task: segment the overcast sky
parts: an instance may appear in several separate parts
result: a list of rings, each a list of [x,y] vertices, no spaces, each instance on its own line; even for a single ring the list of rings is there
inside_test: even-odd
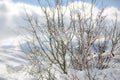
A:
[[[25,17],[25,14],[24,7],[29,10],[32,15],[35,15],[40,17],[43,15],[39,12],[40,8],[38,5],[37,0],[0,0],[0,39],[1,37],[0,42],[0,46],[17,46],[19,45],[18,40],[20,41],[21,38],[20,37],[19,33],[16,32],[19,32],[20,27],[23,26],[27,25],[28,24],[24,21],[23,17]],[[102,5],[106,7],[105,12],[105,13],[108,17],[110,19],[114,18],[114,15],[117,11],[118,17],[118,21],[120,18],[120,7],[119,3],[120,5],[120,0],[102,0],[105,2],[99,4],[97,1],[96,6],[97,4],[96,9],[97,12],[101,6]],[[87,1],[85,2],[89,5],[91,5],[89,1]],[[75,6],[82,4],[79,2],[75,4],[77,5]],[[43,2],[43,5],[46,6],[46,4],[47,3]],[[70,4],[66,6],[66,7],[73,3],[72,1]],[[49,0],[52,1],[54,0]],[[43,1],[45,0],[41,0]]]

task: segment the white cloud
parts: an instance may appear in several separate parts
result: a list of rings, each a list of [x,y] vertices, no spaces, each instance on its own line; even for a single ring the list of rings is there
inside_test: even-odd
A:
[[[27,13],[29,9],[30,10],[32,15],[38,15],[39,10],[38,9],[40,8],[33,6],[32,6],[22,3],[15,3],[11,0],[0,0],[0,39],[1,37],[0,43],[0,47],[1,45],[12,44],[15,40],[15,43],[18,39],[17,36],[19,36],[19,31],[22,25],[23,26],[27,26],[27,24],[25,20],[24,19],[26,15],[25,14],[24,5],[27,10]],[[13,41],[13,42],[11,41],[12,39]],[[16,42],[15,44],[17,44]]]
[[[13,31],[16,30],[17,33],[20,30],[21,26],[28,26],[28,23],[22,18],[25,18],[26,14],[25,16],[25,12],[24,8],[26,8],[26,11],[30,14],[37,17],[40,17],[39,19],[42,23],[43,19],[44,18],[41,18],[43,15],[43,14],[40,7],[36,6],[29,5],[24,3],[16,3],[11,0],[0,0],[0,39],[1,37],[0,43],[2,43],[3,46],[5,44],[3,43],[2,42],[7,41],[4,43],[8,42],[6,43],[12,42],[8,40],[11,39],[11,40],[14,39],[19,40],[15,37],[19,36],[19,34],[17,34]],[[83,8],[81,5],[82,5],[82,2],[73,2],[75,3],[70,3],[67,7],[68,8],[72,8],[73,5],[75,5],[74,9],[77,11],[79,11],[83,13],[84,12],[85,12],[87,16],[91,14],[89,13],[91,4],[87,3],[83,4],[86,5],[84,9]],[[106,18],[110,19],[114,19],[115,18],[115,14],[113,13],[117,13],[118,15],[118,21],[120,21],[120,12],[117,8],[113,7],[109,7],[111,8],[106,8],[104,12],[104,16],[105,15],[109,16]],[[69,15],[70,13],[68,9],[67,10],[65,15],[65,19],[66,23],[67,23],[69,19]],[[95,14],[94,18],[99,10],[97,7],[93,6],[94,7],[93,14],[94,16]],[[64,6],[63,9],[65,10],[66,7]],[[51,11],[50,14],[52,14]],[[49,7],[48,8],[49,10]],[[57,18],[57,15],[56,16]]]

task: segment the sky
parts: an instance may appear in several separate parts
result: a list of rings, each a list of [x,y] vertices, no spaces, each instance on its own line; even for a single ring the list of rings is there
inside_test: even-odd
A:
[[[43,15],[41,11],[40,12],[40,7],[38,5],[37,0],[0,0],[0,39],[1,37],[0,42],[0,48],[4,48],[8,49],[8,47],[11,48],[15,47],[13,46],[17,46],[19,45],[19,41],[23,41],[22,40],[20,33],[19,33],[21,28],[24,26],[28,26],[28,23],[23,19],[26,17],[24,8],[26,8],[27,12],[28,12],[32,15],[37,16],[35,17],[39,17],[40,21],[41,21]],[[118,15],[118,19],[120,22],[119,18],[120,20],[120,4],[119,6],[120,0],[104,0],[104,2],[103,3],[99,3],[97,2],[95,6],[95,13],[100,10],[102,4],[106,8],[104,12],[104,14],[108,16],[109,19],[113,19],[115,18],[115,14],[117,11]],[[68,2],[70,3],[66,6],[64,7],[68,7],[70,6],[74,3],[75,3],[76,7],[77,10],[77,6],[80,6],[82,2],[80,0],[79,2]],[[88,11],[87,9],[91,4],[89,0],[85,0],[87,5],[89,5],[86,8],[86,12]],[[42,1],[46,1],[45,0],[41,0],[44,7],[45,5],[46,7],[46,3]],[[70,19],[67,18],[69,13],[67,11],[66,16],[66,21]],[[52,2],[54,0],[50,0],[52,4]],[[25,33],[26,35],[28,34],[26,33]]]
[[[120,9],[120,0],[96,0],[97,6],[98,4],[100,8],[102,4],[103,5],[107,7],[115,7],[119,9]],[[32,0],[12,0],[15,2],[22,2],[28,4],[34,5],[38,5],[37,1],[38,2],[39,1],[35,0],[34,1]],[[74,1],[82,1],[89,2],[90,4],[91,0],[73,0]],[[43,4],[46,5],[46,1],[45,3],[46,0],[39,0],[42,1]],[[49,1],[53,1],[55,0],[51,0]],[[72,1],[72,0],[68,0],[71,1]],[[65,1],[67,0],[63,0]]]

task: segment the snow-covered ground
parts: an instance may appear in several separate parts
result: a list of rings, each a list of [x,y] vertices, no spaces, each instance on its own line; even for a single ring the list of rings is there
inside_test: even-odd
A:
[[[95,79],[90,79],[93,80],[120,80],[120,55],[117,54],[110,63],[109,66],[109,68],[101,70],[100,70],[96,68],[95,68],[91,70],[90,71],[91,76]],[[70,69],[67,71],[69,72],[68,75],[64,75],[64,74],[60,76],[62,77],[58,80],[90,80],[86,77],[87,75],[85,71],[81,71]]]
[[[0,48],[0,80],[35,80],[31,78],[33,77],[29,75],[27,71],[28,71],[28,67],[29,65],[28,63],[26,54],[23,54],[25,53],[18,51],[20,50],[15,47],[11,47],[10,49],[10,46],[3,46],[1,47]],[[120,75],[119,77],[120,73],[120,53],[118,53],[118,55],[117,53],[110,64],[110,67],[107,69],[102,70],[94,69],[93,68],[94,72],[93,70],[92,72],[93,77],[95,73],[97,75],[95,79],[98,80],[120,80]],[[83,77],[85,74],[85,72],[83,71],[77,71],[70,69],[68,69],[68,73],[69,71],[68,75],[61,75],[58,80],[69,80],[73,79],[70,77],[74,75],[77,76],[79,76],[77,77],[83,80],[87,80]]]
[[[0,48],[0,80],[31,80],[27,78],[29,78],[29,76],[27,76],[26,66],[27,67],[25,64],[27,64],[27,58],[25,54],[19,51],[13,49],[12,51],[12,49],[8,49]]]

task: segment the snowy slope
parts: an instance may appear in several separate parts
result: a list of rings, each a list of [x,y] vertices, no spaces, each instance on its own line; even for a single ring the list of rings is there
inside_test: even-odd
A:
[[[30,78],[27,76],[26,68],[25,70],[25,65],[27,62],[27,58],[25,54],[21,52],[16,50],[12,50],[8,49],[0,48],[0,80],[29,80],[26,78]]]
[[[32,76],[30,76],[27,72],[28,68],[29,67],[25,65],[28,65],[27,58],[27,56],[23,53],[14,48],[15,49],[6,49],[2,47],[0,49],[0,80],[34,80]],[[91,74],[94,76],[95,74],[97,75],[95,79],[98,80],[119,80],[120,78],[120,54],[116,54],[116,56],[115,56],[110,64],[110,67],[107,69],[102,70],[94,69],[93,70]],[[69,71],[68,75],[64,75],[64,74],[60,76],[58,80],[69,80],[73,79],[70,77],[74,76],[72,75],[79,76],[77,77],[83,80],[85,80],[87,79],[83,76],[85,76],[85,72],[83,71],[77,71],[72,69],[68,69],[68,73]]]

